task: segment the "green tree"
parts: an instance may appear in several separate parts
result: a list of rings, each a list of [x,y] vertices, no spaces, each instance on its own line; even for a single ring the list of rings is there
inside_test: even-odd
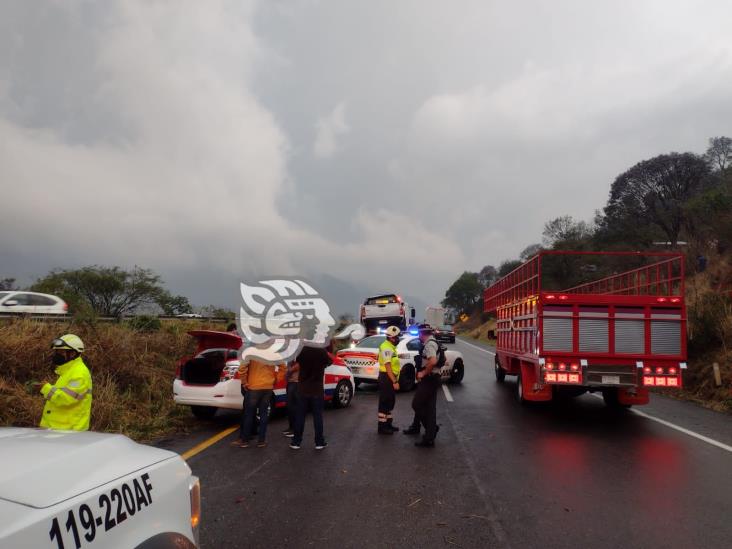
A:
[[[517,260],[506,260],[502,262],[499,268],[499,278],[505,276],[517,268],[522,264],[521,260],[515,259]]]
[[[675,247],[687,220],[683,204],[705,188],[711,170],[705,159],[692,153],[672,153],[662,155],[640,162],[616,178],[612,185],[609,200],[604,210],[603,222],[609,230],[621,228],[628,234],[632,234],[634,230],[643,226],[645,221],[658,228],[670,244]]]
[[[16,279],[14,278],[3,278],[5,279],[0,279],[0,290],[3,291],[14,290],[16,289],[15,285]]]
[[[498,278],[498,271],[494,266],[490,265],[485,265],[478,274],[478,279],[481,285],[486,288],[495,282]]]
[[[134,312],[140,307],[164,303],[168,305],[173,299],[179,306],[183,301],[173,297],[163,288],[160,276],[148,269],[135,266],[132,270],[124,270],[119,267],[107,267],[94,265],[72,270],[54,270],[34,283],[30,290],[58,295],[68,302],[72,310],[89,309],[99,316],[120,316]]]
[[[722,179],[726,176],[728,168],[732,163],[732,140],[728,137],[722,136],[709,139],[709,145],[704,157],[713,169],[718,171]]]
[[[478,273],[474,273],[465,271],[460,276],[448,289],[442,302],[442,306],[451,308],[459,312],[471,312],[481,300],[484,287],[480,282]]]
[[[519,254],[519,258],[524,262],[530,259],[540,252],[543,248],[541,244],[535,243],[528,246]]]
[[[185,296],[173,295],[165,290],[162,290],[156,301],[163,311],[164,315],[175,315],[187,313],[192,313],[193,309],[189,301]]]
[[[567,215],[556,218],[546,223],[543,230],[542,237],[543,244],[548,248],[559,249],[581,249],[593,235],[593,227],[587,222],[580,220],[575,220],[572,216]]]

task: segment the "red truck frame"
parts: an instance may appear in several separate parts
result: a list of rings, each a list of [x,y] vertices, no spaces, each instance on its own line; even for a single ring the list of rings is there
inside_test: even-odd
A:
[[[495,371],[497,381],[502,383],[506,375],[517,375],[517,396],[520,401],[548,401],[561,392],[577,395],[586,392],[601,392],[608,406],[625,406],[648,404],[650,387],[682,388],[682,372],[686,367],[686,308],[684,298],[684,255],[678,253],[542,251],[484,291],[484,312],[495,312],[497,320],[497,337]],[[645,265],[560,290],[549,289],[542,272],[546,261],[623,262],[623,256]]]

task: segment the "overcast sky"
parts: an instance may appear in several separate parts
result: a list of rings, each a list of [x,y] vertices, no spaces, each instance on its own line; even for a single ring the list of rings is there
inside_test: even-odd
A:
[[[371,290],[392,289],[434,304],[460,273],[517,256],[526,245],[540,241],[544,221],[566,214],[589,220],[604,205],[613,177],[643,159],[668,151],[705,151],[708,137],[732,134],[732,3],[727,0],[499,1],[210,1],[5,1],[0,8],[0,277],[13,276],[26,283],[54,268],[96,264],[151,267],[164,276],[173,291],[187,294],[194,303],[237,306],[238,281],[262,275],[296,274],[354,289],[354,304]]]

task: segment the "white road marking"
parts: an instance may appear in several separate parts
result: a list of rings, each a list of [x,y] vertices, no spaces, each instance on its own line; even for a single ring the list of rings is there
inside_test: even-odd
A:
[[[732,446],[730,446],[705,436],[677,425],[637,410],[631,409],[630,411],[640,416],[656,422],[707,443],[714,446],[732,453]]]
[[[454,402],[453,396],[452,395],[448,388],[445,384],[442,384],[442,388],[446,399],[449,402]]]
[[[732,446],[723,443],[695,432],[675,424],[640,411],[636,409],[630,409],[628,411],[642,417],[658,423],[692,437],[731,453],[732,453]],[[591,396],[602,399],[601,395],[593,394]]]
[[[469,343],[462,339],[458,340],[463,344],[467,345],[483,352],[493,355],[495,355],[495,353],[486,349],[473,344]]]

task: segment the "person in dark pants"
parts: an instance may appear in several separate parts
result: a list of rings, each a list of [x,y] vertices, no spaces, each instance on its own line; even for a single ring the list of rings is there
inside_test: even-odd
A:
[[[297,413],[298,397],[299,364],[295,361],[288,363],[286,377],[287,381],[286,394],[287,400],[288,428],[282,434],[289,438],[294,437]]]
[[[397,348],[399,341],[400,329],[395,326],[390,326],[385,330],[386,338],[379,348],[378,361],[379,365],[378,386],[379,393],[378,406],[378,434],[392,435],[400,429],[393,426],[392,411],[395,405],[396,397],[395,391],[399,390],[398,378],[400,371],[400,363]]]
[[[252,433],[256,412],[259,411],[258,447],[262,448],[266,446],[266,434],[269,416],[269,408],[273,395],[273,389],[280,375],[284,375],[284,364],[277,366],[251,359],[241,364],[239,370],[244,398],[243,411],[241,422],[239,439],[234,441],[231,445],[243,448],[249,447],[249,438]]]
[[[418,414],[414,412],[413,420],[411,424],[407,429],[403,431],[403,434],[408,435],[412,435],[419,434],[421,427]],[[424,348],[424,344],[420,340],[420,345],[418,349],[418,354],[414,357],[415,367],[415,372],[418,373],[423,369],[422,364],[422,352]]]
[[[315,346],[310,346],[306,343],[296,360],[300,367],[299,373],[297,413],[294,436],[289,448],[296,450],[300,449],[304,431],[305,417],[308,412],[312,413],[315,439],[315,450],[323,450],[327,445],[323,432],[323,420],[322,415],[324,404],[324,389],[323,385],[325,368],[330,364],[330,359],[326,350]]]
[[[436,408],[437,394],[440,382],[440,377],[437,369],[438,365],[438,356],[439,346],[433,336],[433,329],[427,325],[421,325],[420,330],[420,339],[424,345],[422,353],[422,363],[423,369],[416,375],[419,382],[413,400],[412,406],[420,424],[426,429],[422,440],[414,444],[419,447],[433,447],[435,438],[439,429],[436,422]],[[419,434],[419,428],[415,430],[407,434]]]

